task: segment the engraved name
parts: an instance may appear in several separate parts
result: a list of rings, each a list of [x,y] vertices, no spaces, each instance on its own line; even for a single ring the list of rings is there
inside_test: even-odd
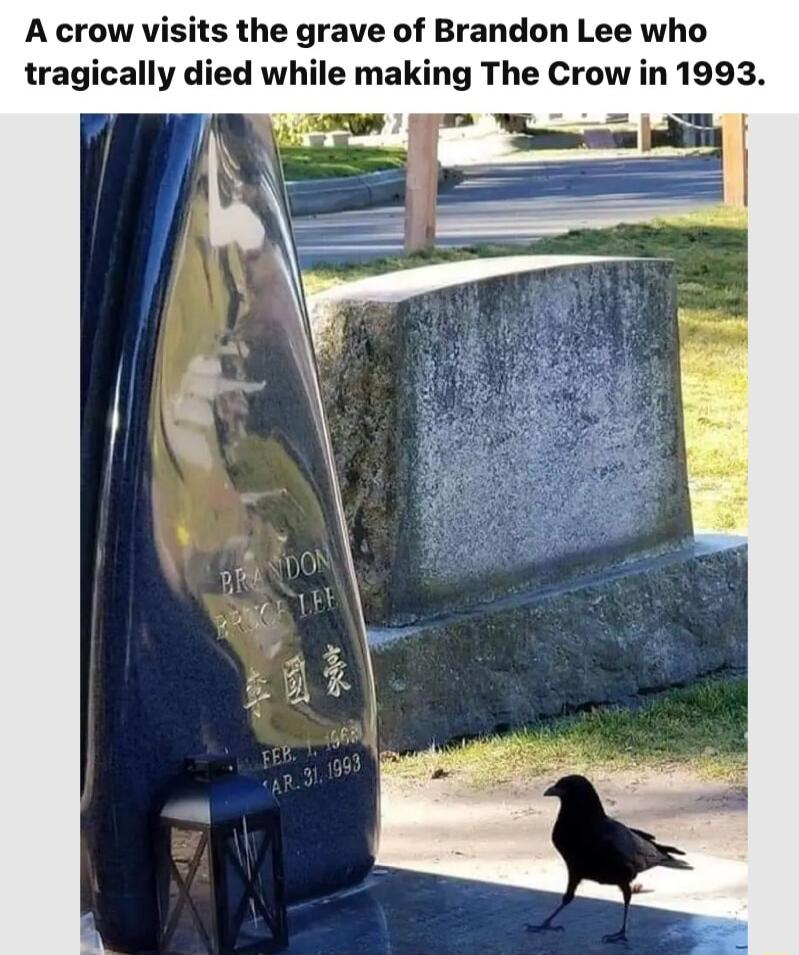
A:
[[[299,554],[288,554],[266,564],[263,568],[257,565],[251,569],[239,566],[230,570],[220,570],[221,594],[226,595],[237,595],[242,593],[263,591],[268,579],[284,582],[296,580],[303,577],[308,578],[330,568],[330,560],[326,552],[320,548],[306,550]]]
[[[231,630],[243,634],[251,633],[260,628],[270,628],[276,626],[286,614],[293,617],[287,599],[257,601],[234,608],[225,613],[219,613],[215,615],[218,640],[230,639]],[[331,586],[325,586],[303,593],[295,594],[291,601],[296,607],[297,615],[300,619],[327,613],[337,608],[336,594]]]
[[[338,606],[335,588],[319,581],[318,577],[330,568],[330,556],[321,548],[312,548],[297,554],[287,554],[262,566],[240,566],[219,571],[220,591],[223,596],[237,598],[237,605],[215,616],[218,640],[230,639],[233,633],[248,634],[260,628],[270,628],[278,626],[286,615],[301,619],[331,612]],[[294,592],[282,597],[267,596],[269,581],[285,583],[298,582],[316,577],[310,589],[303,590],[295,587]]]

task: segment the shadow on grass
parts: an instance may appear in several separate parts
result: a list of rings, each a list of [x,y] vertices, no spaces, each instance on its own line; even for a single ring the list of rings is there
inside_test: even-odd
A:
[[[580,771],[595,768],[623,770],[642,766],[685,765],[708,777],[743,784],[746,772],[747,680],[741,676],[725,676],[698,681],[694,685],[657,694],[632,707],[617,705],[597,706],[582,712],[545,720],[527,727],[453,743],[441,748],[403,755],[386,767],[388,774],[427,779],[436,768],[465,773],[476,783],[500,779],[522,779],[565,770]]]

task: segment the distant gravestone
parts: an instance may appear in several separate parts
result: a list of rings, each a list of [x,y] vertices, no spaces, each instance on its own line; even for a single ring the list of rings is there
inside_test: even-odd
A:
[[[83,398],[85,572],[91,581],[85,635],[83,862],[105,942],[127,950],[153,947],[157,936],[150,826],[161,799],[188,754],[226,751],[274,793],[282,809],[288,894],[295,900],[341,888],[362,878],[375,858],[378,819],[378,778],[374,692],[361,614],[322,410],[277,156],[266,117],[117,117],[84,124],[84,190],[92,218],[84,223],[82,348],[87,377]]]
[[[384,123],[381,131],[382,135],[396,135],[407,131],[408,113],[386,113],[384,116]]]
[[[584,129],[583,134],[585,146],[590,149],[614,149],[617,145],[616,139],[613,130],[605,128],[589,128]]]

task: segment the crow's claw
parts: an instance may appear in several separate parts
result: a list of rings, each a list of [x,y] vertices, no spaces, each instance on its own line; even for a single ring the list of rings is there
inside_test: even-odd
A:
[[[626,932],[623,930],[615,933],[604,935],[602,938],[602,942],[606,943],[627,942]]]
[[[526,931],[533,933],[536,933],[549,930],[554,931],[564,931],[564,926],[560,925],[553,925],[545,922],[538,925],[526,924]]]

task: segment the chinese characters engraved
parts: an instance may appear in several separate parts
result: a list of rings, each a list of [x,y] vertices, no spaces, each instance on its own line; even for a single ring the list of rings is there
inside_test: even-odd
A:
[[[292,705],[309,702],[310,698],[306,677],[305,660],[303,654],[297,654],[283,664],[283,674],[286,699]]]
[[[327,694],[336,698],[341,696],[342,691],[350,691],[351,685],[345,680],[344,676],[347,665],[341,658],[341,648],[328,644],[324,657],[326,665],[322,673],[327,682]]]
[[[251,668],[245,688],[246,700],[243,708],[247,711],[251,711],[258,719],[261,715],[261,703],[270,699],[271,697],[268,687],[268,679],[264,678],[253,668]]]

